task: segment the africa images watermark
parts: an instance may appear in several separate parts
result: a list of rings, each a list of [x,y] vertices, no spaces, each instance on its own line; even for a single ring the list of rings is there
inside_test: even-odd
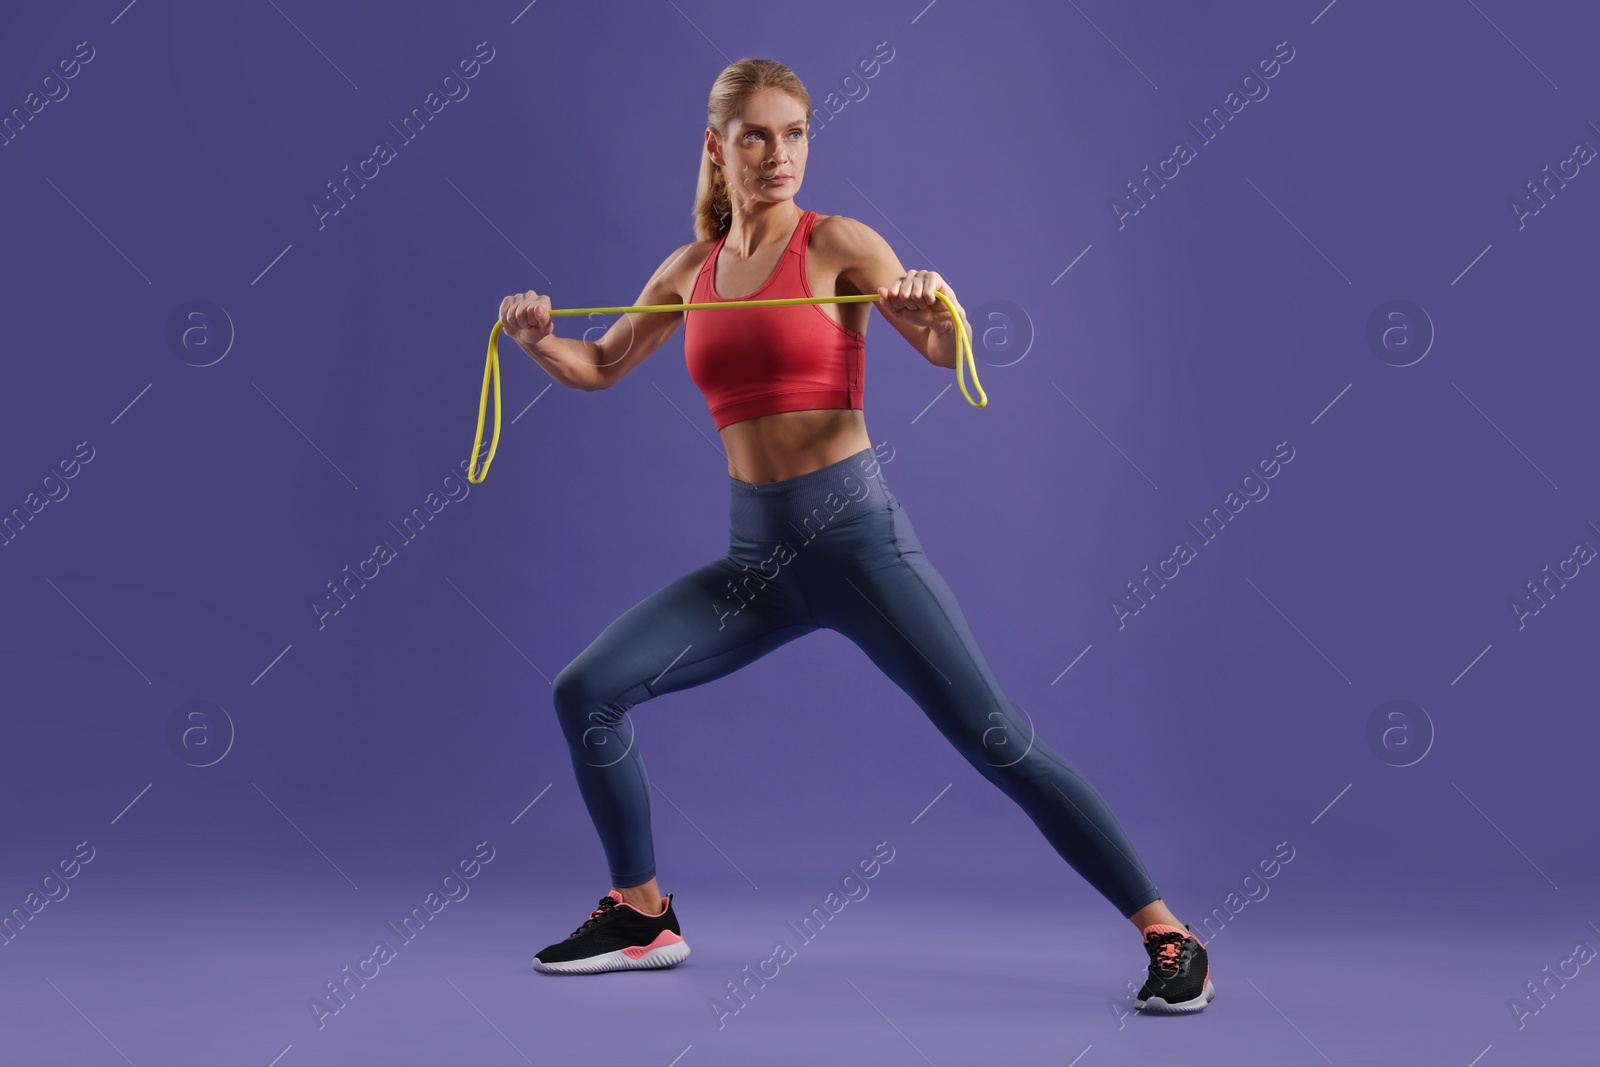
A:
[[[857,61],[854,70],[859,73],[859,77],[854,73],[845,74],[840,80],[837,92],[831,88],[811,111],[811,123],[808,139],[814,139],[832,117],[837,116],[848,104],[865,100],[871,88],[865,82],[877,76],[881,69],[895,57],[896,51],[886,39],[877,43],[872,54]]]
[[[1543,577],[1526,582],[1526,596],[1509,598],[1510,609],[1518,624],[1518,631],[1525,628],[1527,619],[1540,613],[1554,598],[1557,592],[1582,573],[1581,568],[1596,558],[1596,549],[1585,540],[1577,540],[1570,555],[1557,563],[1554,573],[1547,562],[1542,569]],[[1600,527],[1591,521],[1588,525],[1600,533]]]
[[[7,946],[42,913],[50,903],[58,903],[68,896],[70,889],[66,882],[77,876],[95,856],[95,850],[87,840],[76,843],[71,854],[61,859],[40,878],[37,889],[30,889],[19,906],[14,906],[0,916],[0,947]]]
[[[59,76],[54,72],[44,75],[40,82],[40,90],[30,90],[24,98],[22,107],[15,107],[0,117],[0,147],[8,147],[50,104],[63,102],[71,92],[68,82],[79,74],[83,66],[91,62],[96,56],[96,50],[86,40],[77,43],[71,56],[59,60],[56,67]]]
[[[1209,945],[1219,932],[1250,903],[1265,900],[1271,889],[1266,883],[1278,875],[1284,867],[1295,858],[1296,849],[1286,840],[1276,843],[1271,854],[1260,860],[1240,881],[1237,889],[1230,888],[1221,906],[1215,907],[1201,920],[1205,944]],[[1125,1028],[1125,1019],[1135,1010],[1133,1004],[1138,986],[1132,979],[1125,983],[1126,995],[1120,1000],[1110,1000],[1109,1005],[1120,1030]]]
[[[372,555],[358,562],[354,574],[348,563],[342,568],[343,578],[325,582],[329,595],[311,600],[310,607],[319,631],[325,629],[327,619],[340,613],[367,583],[382,574],[382,567],[398,557],[398,550],[388,539],[375,544]],[[401,519],[401,526],[390,524],[402,538],[402,546],[411,543],[450,502],[464,500],[471,491],[470,482],[448,473],[442,481],[443,496],[436,490],[430,490],[421,505],[412,508],[410,514]],[[468,472],[472,464],[482,461],[482,455],[476,459],[461,460],[459,466],[463,473]]]
[[[67,498],[71,488],[65,483],[80,473],[82,465],[86,465],[95,458],[95,450],[86,439],[76,445],[73,454],[58,461],[59,478],[54,470],[44,475],[40,481],[38,490],[29,490],[21,505],[0,517],[0,547],[9,546],[50,503],[59,503]]]
[[[866,881],[876,877],[895,856],[895,850],[888,840],[875,843],[871,857],[862,858],[838,880],[839,888],[828,891],[821,905],[815,906],[801,919],[798,928],[792,921],[784,924],[801,947],[812,942],[849,903],[864,900],[871,891]],[[781,974],[781,967],[797,958],[797,951],[785,940],[778,940],[773,946],[771,954],[754,965],[744,965],[739,979],[726,981],[727,996],[723,998],[708,998],[708,1006],[721,1031],[726,1025],[726,1021],[748,1007],[756,993]]]
[[[1587,941],[1578,941],[1570,955],[1558,963],[1554,973],[1548,963],[1541,967],[1542,978],[1525,982],[1526,994],[1508,998],[1508,1004],[1519,1031],[1525,1028],[1527,1019],[1540,1013],[1566,984],[1580,975],[1582,968],[1595,959],[1597,952]],[[1600,928],[1591,921],[1589,925],[1600,934]]]
[[[1520,231],[1526,228],[1526,220],[1538,214],[1555,198],[1557,190],[1565,188],[1567,181],[1574,179],[1581,173],[1581,168],[1596,157],[1596,149],[1586,141],[1578,140],[1573,146],[1570,156],[1558,162],[1556,172],[1552,173],[1549,163],[1542,168],[1542,177],[1526,182],[1527,196],[1512,196],[1507,203]]]
[[[1245,95],[1230,89],[1220,106],[1202,118],[1199,127],[1192,120],[1188,124],[1197,136],[1201,146],[1211,143],[1250,103],[1263,101],[1271,91],[1266,82],[1276,76],[1297,55],[1286,39],[1275,45],[1272,56],[1260,59],[1253,71],[1241,77],[1239,87]],[[1143,169],[1144,178],[1127,182],[1127,196],[1112,196],[1107,203],[1120,231],[1125,228],[1127,218],[1139,214],[1166,184],[1180,175],[1183,167],[1198,158],[1197,149],[1181,139],[1174,145],[1170,156],[1157,162],[1155,174],[1147,163]]]
[[[452,102],[463,102],[471,92],[466,82],[481,73],[481,67],[494,60],[496,53],[486,40],[476,45],[473,56],[458,62],[460,79],[454,73],[445,75],[441,82],[444,96],[437,90],[429,90],[421,106],[415,106],[401,121],[401,126],[390,125],[402,138],[400,145],[409,144],[419,136],[429,121],[436,117]],[[348,163],[343,168],[343,178],[326,182],[329,193],[308,201],[320,231],[326,227],[326,218],[339,214],[366,184],[380,175],[383,167],[398,157],[397,147],[386,139],[374,145],[371,156],[358,162],[353,174]]]
[[[782,568],[797,557],[799,550],[821,533],[850,503],[864,500],[870,493],[868,485],[851,473],[845,473],[840,482],[843,493],[829,491],[821,505],[802,521],[806,529],[795,531],[806,539],[796,547],[788,541],[779,542],[767,557],[753,568],[737,560],[743,574],[740,580],[728,579],[723,597],[732,607],[713,601],[712,606],[719,620],[718,630],[725,628],[728,618],[736,616],[753,602],[757,594],[776,578]],[[879,467],[893,459],[896,452],[890,447],[888,458],[880,458],[877,450],[887,446],[886,442],[874,447],[874,454],[859,460],[860,471],[868,479],[876,478]]]
[[[1187,525],[1196,535],[1201,545],[1210,544],[1249,503],[1264,501],[1271,491],[1267,483],[1295,458],[1295,451],[1286,440],[1277,443],[1272,454],[1258,461],[1256,467],[1241,478],[1238,490],[1229,490],[1222,503],[1201,519],[1199,527],[1191,520]],[[1186,540],[1176,543],[1170,556],[1160,561],[1154,573],[1147,563],[1143,569],[1144,578],[1127,581],[1128,596],[1110,598],[1108,603],[1119,630],[1124,629],[1126,618],[1139,614],[1165,585],[1181,573],[1181,568],[1197,558],[1197,548]]]
[[[1200,921],[1208,942],[1216,937],[1219,932],[1250,903],[1264,901],[1270,892],[1267,882],[1274,878],[1295,858],[1296,851],[1287,840],[1276,843],[1272,854],[1258,861],[1256,868],[1242,877],[1236,889],[1229,888],[1222,905],[1214,908]]]
[[[482,867],[492,861],[497,853],[486,839],[475,845],[472,855],[462,859],[441,878],[437,887],[428,889],[421,905],[415,906],[401,918],[398,927],[392,920],[386,924],[402,948],[414,940],[449,903],[463,901],[471,893],[467,882],[481,873]],[[327,1018],[339,1014],[368,982],[383,973],[382,968],[397,959],[398,948],[391,946],[387,940],[379,940],[374,944],[371,955],[359,961],[354,970],[346,963],[338,979],[326,981],[323,993],[308,999],[307,1003],[320,1031],[325,1027]]]

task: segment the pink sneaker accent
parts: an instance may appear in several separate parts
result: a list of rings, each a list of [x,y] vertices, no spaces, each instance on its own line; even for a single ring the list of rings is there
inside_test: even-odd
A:
[[[676,943],[683,940],[681,936],[665,929],[649,944],[642,946],[632,946],[621,949],[622,953],[630,958],[636,960],[649,951],[656,948]]]
[[[1189,930],[1174,925],[1156,923],[1141,929],[1141,936],[1151,931],[1159,933],[1168,932],[1182,934],[1186,937],[1194,937],[1204,948],[1204,943]]]
[[[1151,932],[1160,933],[1176,933],[1181,934],[1188,938],[1193,937],[1200,945],[1199,939],[1190,931],[1183,928],[1170,925],[1157,923],[1146,927],[1141,931],[1142,936]],[[1162,951],[1163,961],[1171,960],[1175,963],[1179,954],[1179,945],[1173,944],[1165,946]],[[1202,981],[1209,981],[1209,959],[1206,972]]]
[[[658,918],[662,916],[670,904],[671,894],[667,894],[661,898],[661,907],[656,913],[648,913],[630,904],[626,905],[640,914],[653,918]],[[613,899],[620,905],[625,904],[619,891],[613,888],[607,895]]]

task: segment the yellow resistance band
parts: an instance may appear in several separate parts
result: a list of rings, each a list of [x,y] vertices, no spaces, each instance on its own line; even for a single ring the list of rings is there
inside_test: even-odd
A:
[[[497,320],[489,338],[475,439],[469,462],[469,481],[476,484],[484,481],[497,448],[501,421],[501,393],[497,343],[503,324]],[[569,316],[721,309],[769,306],[877,301],[881,298],[874,294],[836,296],[725,301],[638,306],[561,309],[549,309],[549,316]],[[942,290],[933,293],[950,311],[957,335],[957,359],[958,385],[969,403],[976,407],[986,407],[987,397],[979,383],[969,335],[952,299]],[[475,477],[473,472],[482,442],[491,377],[493,381],[495,422],[488,455],[484,460],[482,470]],[[980,399],[974,400],[967,390],[963,375],[963,366],[970,369],[973,385]]]

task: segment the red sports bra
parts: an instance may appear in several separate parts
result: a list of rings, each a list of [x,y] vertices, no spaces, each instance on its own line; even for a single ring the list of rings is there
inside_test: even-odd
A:
[[[864,336],[840,325],[815,304],[685,311],[684,346],[688,373],[705,396],[716,429],[757,416],[786,411],[833,408],[862,409],[864,388]],[[720,236],[699,271],[688,303],[813,296],[806,276],[806,251],[816,212],[804,212],[771,277],[758,291],[735,298],[725,298],[714,292],[715,265],[727,235]]]

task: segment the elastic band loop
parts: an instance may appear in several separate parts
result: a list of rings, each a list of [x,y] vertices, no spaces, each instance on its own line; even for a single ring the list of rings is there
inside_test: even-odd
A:
[[[501,420],[500,372],[496,343],[504,325],[497,320],[490,334],[475,438],[469,464],[468,480],[476,484],[484,481],[497,447]],[[589,308],[549,309],[550,316],[667,312],[830,303],[875,302],[881,298],[874,294],[854,294],[819,297],[784,298]],[[957,343],[956,368],[959,388],[970,405],[981,408],[987,406],[987,397],[979,381],[970,336],[952,298],[942,289],[933,293],[945,306],[951,315]],[[488,456],[484,459],[482,471],[474,477],[473,471],[482,441],[491,376],[493,380],[495,407],[495,423]],[[967,390],[964,373],[970,374],[979,399],[975,400]]]
[[[499,363],[497,353],[497,341],[502,331],[502,323],[497,320],[489,337],[476,432],[469,463],[468,478],[470,483],[479,484],[486,479],[489,467],[496,452],[501,424],[501,391]],[[491,374],[493,379],[495,421],[488,456],[484,458],[482,471],[475,477],[473,471],[482,441]]]

